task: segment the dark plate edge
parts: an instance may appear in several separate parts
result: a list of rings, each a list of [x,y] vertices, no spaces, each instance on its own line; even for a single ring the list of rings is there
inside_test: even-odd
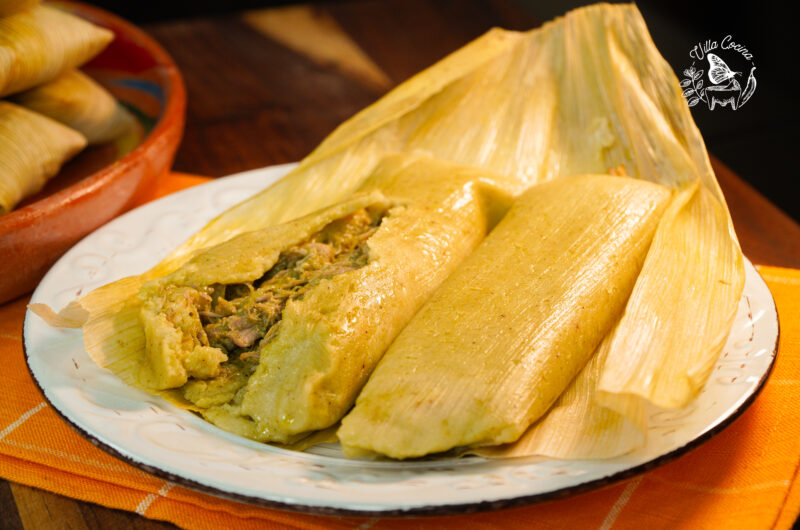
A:
[[[314,515],[360,517],[406,517],[464,515],[482,512],[516,508],[569,497],[615,484],[666,464],[689,452],[721,432],[742,415],[761,393],[774,368],[777,357],[780,338],[780,322],[776,304],[767,284],[758,270],[751,264],[759,278],[767,288],[774,309],[777,329],[776,338],[772,350],[772,360],[753,391],[737,409],[711,429],[684,445],[666,454],[639,465],[602,478],[544,493],[475,503],[424,506],[406,509],[384,510],[363,510],[317,506],[298,505],[228,492],[171,473],[128,457],[75,424],[52,403],[31,370],[25,337],[25,326],[23,322],[22,345],[27,369],[36,387],[52,410],[74,430],[92,444],[128,464],[154,475],[179,485],[218,497],[254,505],[281,510]],[[27,311],[24,323],[32,314]]]

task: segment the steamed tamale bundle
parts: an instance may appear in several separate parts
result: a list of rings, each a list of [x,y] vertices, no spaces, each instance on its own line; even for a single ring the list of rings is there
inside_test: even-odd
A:
[[[522,412],[499,425],[486,418],[474,420],[476,433],[453,438],[455,444],[504,443],[520,435],[518,442],[497,449],[503,454],[546,454],[567,458],[607,457],[624,452],[644,441],[647,406],[682,407],[697,394],[721,348],[735,314],[744,279],[742,256],[723,197],[675,75],[656,49],[635,6],[602,4],[579,9],[526,34],[495,29],[403,84],[343,124],[281,181],[217,217],[149,272],[99,288],[51,318],[55,323],[83,325],[86,348],[102,365],[109,365],[107,345],[126,341],[130,355],[144,347],[131,319],[142,308],[131,302],[144,284],[180,270],[199,250],[345,201],[362,187],[386,153],[422,151],[435,158],[485,169],[510,178],[504,189],[515,195],[537,183],[579,175],[615,173],[674,189],[645,254],[637,250],[638,275],[624,267],[603,272],[587,266],[585,276],[557,259],[550,273],[558,284],[538,286],[536,293],[508,278],[533,263],[548,270],[519,243],[510,242],[508,253],[518,256],[495,271],[504,281],[505,296],[535,297],[537,293],[555,293],[567,274],[575,274],[572,284],[587,285],[587,276],[599,275],[614,289],[631,291],[631,297],[614,297],[615,304],[592,304],[577,327],[599,325],[579,351],[559,353],[557,359],[576,359],[580,362],[552,361],[562,395],[545,384],[535,414],[515,400],[514,392],[506,392],[508,410]],[[553,319],[543,319],[539,328],[556,337],[568,332],[563,326],[576,324],[556,307],[529,297],[526,302],[550,309]],[[451,361],[458,368],[459,356],[481,360],[474,372],[491,377],[494,358],[482,358],[478,346],[464,343]],[[479,298],[461,298],[436,315],[444,322],[470,312],[470,304],[483,307]],[[529,207],[530,229],[544,239],[550,236],[548,218],[533,221],[541,212]],[[353,418],[341,429],[346,442],[356,453],[364,433],[355,433]],[[530,327],[511,326],[501,340],[522,344]],[[451,380],[438,391],[458,393],[465,380]],[[453,419],[466,424],[480,403],[472,408]],[[420,455],[424,450],[398,448],[396,456]],[[431,173],[428,184],[434,188],[445,173]],[[490,310],[487,323],[510,317]],[[550,410],[522,434],[522,430],[556,400]],[[525,400],[538,391],[534,388],[521,392]],[[632,215],[646,207],[629,204]],[[420,359],[432,351],[418,346]],[[563,209],[570,210],[571,199],[562,201]],[[595,251],[603,247],[598,234]],[[432,444],[430,451],[448,446]],[[448,372],[437,364],[436,373]]]
[[[9,211],[25,197],[39,191],[48,179],[58,172],[63,163],[85,147],[86,139],[79,133],[51,119],[8,102],[0,101],[0,215]]]
[[[52,80],[61,74],[86,62],[105,48],[113,38],[113,33],[55,8],[42,5],[5,18],[0,18],[0,96],[12,94]]]
[[[78,131],[86,137],[90,145],[105,143],[116,138],[134,126],[134,118],[116,99],[94,80],[78,70],[70,70],[52,81],[21,93],[12,96],[11,101],[58,121]]]
[[[542,417],[586,363],[622,313],[642,265],[670,193],[667,187],[626,178],[603,176],[583,176],[560,179],[533,187],[519,198],[504,219],[415,316],[390,347],[337,433],[346,454],[378,453],[395,458],[417,457],[454,448],[501,444],[516,441],[532,422]]]

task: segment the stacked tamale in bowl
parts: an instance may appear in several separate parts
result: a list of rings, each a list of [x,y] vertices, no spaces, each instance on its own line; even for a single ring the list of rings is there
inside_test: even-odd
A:
[[[0,273],[0,304],[31,291],[56,260],[80,239],[150,195],[156,183],[170,168],[184,130],[186,95],[181,73],[167,52],[145,32],[117,16],[86,4],[66,0],[50,3],[36,3],[11,14],[13,4],[22,9],[22,4],[0,0],[0,94]],[[63,162],[86,146],[78,156]]]
[[[64,163],[87,146],[108,142],[133,127],[134,119],[103,87],[77,69],[102,51],[113,40],[113,33],[52,6],[31,2],[0,0],[0,98],[0,172],[0,215],[7,213],[26,197],[38,192],[48,180],[57,174]]]

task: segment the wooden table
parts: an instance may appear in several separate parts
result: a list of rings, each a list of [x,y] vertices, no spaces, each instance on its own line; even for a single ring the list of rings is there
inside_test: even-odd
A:
[[[266,10],[230,16],[198,18],[151,25],[145,28],[171,53],[184,75],[189,95],[186,134],[175,163],[175,170],[215,176],[301,159],[338,124],[405,79],[494,26],[524,30],[539,24],[530,15],[504,0],[441,1],[379,0],[324,4],[319,8],[297,7]],[[715,159],[714,164],[746,256],[756,263],[800,268],[800,227],[723,164]],[[166,528],[172,525],[141,518],[134,514],[106,508],[0,480],[0,528]]]

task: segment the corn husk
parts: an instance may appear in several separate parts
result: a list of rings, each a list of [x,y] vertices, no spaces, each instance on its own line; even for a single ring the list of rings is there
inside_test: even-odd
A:
[[[640,348],[645,341],[619,339],[605,361],[613,364],[625,356],[641,357],[636,373],[626,381],[644,381],[641,401],[633,400],[626,411],[644,428],[644,415],[633,410],[643,403],[678,403],[669,387],[648,385],[647,367],[663,366],[672,372],[667,381],[691,380],[679,394],[691,396],[702,382],[703,369],[717,357],[719,338],[727,334],[745,280],[741,252],[701,137],[693,122],[674,73],[655,48],[640,14],[633,5],[598,5],[578,9],[527,34],[494,30],[400,86],[338,128],[288,176],[266,190],[220,215],[144,276],[129,281],[133,284],[174,271],[196,251],[245,231],[262,228],[333,203],[354,192],[385,153],[418,150],[439,158],[488,169],[517,179],[516,193],[535,183],[574,174],[617,172],[684,190],[698,186],[701,206],[680,209],[681,222],[700,227],[678,235],[668,220],[660,224],[631,299],[620,322],[620,330],[631,329],[646,309],[673,337],[669,344],[648,342],[650,349],[631,352],[628,347]],[[68,309],[66,315],[109,315],[126,291],[113,285],[91,294]],[[612,424],[587,427],[590,415],[548,427],[568,443],[570,433],[585,432],[610,441],[603,431]],[[688,308],[714,314],[701,317],[709,324],[691,337],[683,330],[688,312],[660,300],[689,300]],[[676,266],[670,249],[693,248],[705,253],[705,270]],[[693,368],[667,362],[675,349],[691,351],[696,361]],[[623,396],[627,383],[614,383],[605,378],[603,388],[607,396]],[[606,457],[623,444],[608,443],[589,452]],[[667,265],[655,258],[664,254],[670,255]],[[574,453],[566,449],[557,453],[567,458]],[[709,278],[720,279],[712,290]],[[87,348],[95,341],[89,332]]]
[[[640,277],[620,325],[611,339],[610,351],[598,386],[601,403],[621,413],[644,406],[635,402],[643,400],[661,408],[680,408],[688,405],[703,387],[725,342],[735,313],[718,311],[714,304],[729,307],[738,303],[741,286],[739,271],[742,265],[740,253],[710,228],[726,223],[726,212],[708,189],[696,183],[677,196],[664,216],[646,264],[646,274]],[[664,307],[681,308],[667,322],[657,321],[664,313]],[[673,278],[680,284],[664,291],[662,278]],[[648,353],[655,351],[671,352],[658,357]]]
[[[290,173],[267,190],[236,206],[212,221],[183,245],[178,248],[147,275],[160,275],[175,269],[195,250],[219,243],[238,233],[258,229],[303,215],[347,198],[361,185],[382,158],[387,154],[418,151],[445,160],[473,166],[470,160],[444,156],[423,145],[419,149],[407,143],[416,128],[421,130],[436,121],[438,113],[446,113],[449,109],[430,100],[443,92],[449,92],[449,86],[473,72],[477,66],[491,62],[525,38],[523,34],[494,29],[458,50],[429,69],[413,77],[369,107],[342,124]],[[528,145],[529,156],[534,159],[536,150]],[[494,170],[497,174],[510,175],[514,173]],[[524,189],[525,183],[518,183],[517,191]],[[267,210],[259,204],[270,204]],[[424,110],[414,113],[421,106]]]
[[[113,38],[112,32],[55,8],[47,6],[36,6],[29,10],[4,18],[0,19],[0,96],[11,94],[51,81],[66,71],[80,66],[95,56],[107,46]]]
[[[0,215],[8,212],[24,198],[39,191],[50,177],[54,176],[65,162],[86,146],[86,139],[79,133],[43,116],[8,102],[0,101]]]
[[[6,17],[29,9],[38,4],[40,0],[0,0],[0,17]]]
[[[395,458],[411,458],[458,448],[501,444],[516,441],[532,422],[542,417],[581,369],[620,316],[643,263],[662,212],[671,196],[667,187],[620,177],[582,176],[561,179],[535,186],[523,194],[498,226],[440,288],[391,345],[337,433],[346,456],[376,453]]]
[[[12,96],[11,101],[58,121],[82,133],[91,145],[104,143],[119,137],[134,126],[134,118],[108,91],[88,76],[78,70],[70,70],[53,81]]]

